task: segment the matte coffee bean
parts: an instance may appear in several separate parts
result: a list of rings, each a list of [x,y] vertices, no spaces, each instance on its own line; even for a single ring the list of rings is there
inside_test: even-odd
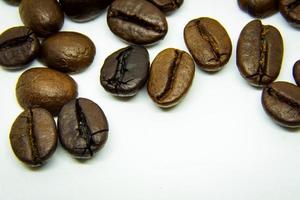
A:
[[[300,28],[300,1],[298,0],[279,0],[279,8],[280,12],[285,19],[292,25],[298,28]]]
[[[114,34],[127,41],[131,43],[144,45],[153,43],[158,41],[164,38],[168,31],[168,27],[165,15],[155,6],[151,3],[144,0],[115,0],[110,6],[108,11],[107,18],[107,22],[110,29]]]
[[[195,67],[194,62],[191,56],[187,53],[183,51],[177,49],[169,48],[159,53],[154,60],[151,66],[150,75],[148,82],[148,94],[157,105],[164,108],[170,107],[174,106],[180,102],[187,93],[192,83],[194,76],[195,71]]]
[[[228,62],[231,56],[232,46],[230,38],[223,26],[217,21],[213,19],[204,17],[190,21],[185,27],[184,32],[184,36],[185,42],[196,63],[202,70],[210,72],[215,72],[221,70],[224,65]]]
[[[165,13],[168,13],[173,11],[177,9],[183,4],[184,0],[147,0],[152,3],[156,6],[162,11]]]
[[[26,26],[30,27],[38,36],[43,37],[47,37],[52,34],[58,32],[61,28],[63,24],[64,20],[64,14],[60,7],[59,3],[55,0],[22,0],[21,5],[20,3],[19,10],[21,19],[25,25]]]
[[[106,8],[112,1],[113,0],[59,0],[63,10],[70,19],[76,22],[85,22],[93,19],[100,15],[100,12]]]
[[[300,88],[290,83],[286,82],[275,82],[264,88],[262,95],[262,104],[265,110],[270,117],[276,122],[282,126],[286,127],[295,128],[300,127]]]
[[[103,147],[107,140],[108,136],[108,123],[105,115],[102,110],[97,104],[92,101],[88,99],[83,98],[79,98],[70,102],[63,107],[59,115],[58,120],[59,134],[59,138],[63,147],[71,154],[76,158],[81,159],[85,159],[90,158]]]
[[[55,122],[51,114],[47,110],[40,108],[31,108],[33,109],[28,109],[21,113],[16,119],[12,126],[10,134],[10,141],[13,151],[19,160],[30,166],[35,167],[43,165],[52,155],[56,149],[58,139],[56,127]]]
[[[239,37],[237,48],[237,65],[241,75],[253,86],[261,87],[269,84],[273,82],[278,76],[280,72],[283,55],[283,41],[280,32],[274,27],[270,25],[263,25],[260,20],[253,20],[245,26],[241,33]]]
[[[110,55],[105,61],[103,66],[101,70],[100,81],[105,90],[116,96],[127,97],[133,96],[143,87],[146,82],[148,78],[149,70],[149,55],[147,49],[141,46],[128,46],[117,51]]]
[[[300,60],[299,60],[294,64],[293,69],[293,76],[295,81],[298,86],[300,86]]]
[[[277,12],[278,10],[278,0],[238,0],[238,4],[240,8],[251,15],[255,17],[264,18],[262,17],[267,17]]]
[[[69,72],[67,73],[75,72],[79,72],[87,68],[93,62],[96,51],[94,43],[86,36],[82,34],[74,32],[60,32],[51,36],[45,40],[42,44],[41,51],[41,55],[40,57],[42,62],[47,66],[54,69],[58,70],[62,72]]]
[[[17,99],[20,105],[24,108],[30,108],[36,106],[44,108],[51,112],[53,115],[57,115],[63,105],[72,100],[76,98],[77,94],[77,85],[73,79],[69,76],[60,72],[51,69],[45,68],[33,68],[24,72],[20,77],[17,83],[16,90]]]
[[[5,2],[11,5],[12,5],[16,6],[20,4],[21,0],[4,0]]]
[[[31,29],[23,26],[18,27],[14,27],[7,30],[0,35],[0,65],[8,69],[12,69],[19,68],[23,67],[29,63],[35,58],[37,57],[40,49],[40,44],[38,39]]]

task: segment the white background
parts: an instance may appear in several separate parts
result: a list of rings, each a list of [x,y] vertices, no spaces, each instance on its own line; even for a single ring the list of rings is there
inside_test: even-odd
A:
[[[41,199],[46,200],[63,199],[142,200],[295,200],[300,200],[300,135],[297,130],[293,131],[282,128],[275,124],[264,112],[260,102],[261,90],[249,86],[239,74],[236,64],[236,45],[239,34],[246,23],[253,19],[239,9],[236,0],[185,0],[183,6],[167,18],[169,25],[169,31],[165,39],[157,44],[148,48],[151,60],[163,49],[171,47],[187,50],[183,38],[183,29],[187,22],[198,17],[208,16],[217,19],[227,30],[232,40],[233,46],[232,57],[223,70],[215,74],[208,74],[197,68],[193,84],[186,98],[174,109],[163,110],[155,106],[147,94],[146,88],[139,92],[137,96],[128,100],[121,100],[106,93],[99,83],[99,72],[105,58],[111,53],[127,45],[111,33],[107,26],[105,12],[94,21],[82,24],[74,23],[66,18],[63,30],[82,32],[90,37],[97,46],[97,54],[92,66],[82,74],[72,75],[79,85],[79,96],[89,98],[98,103],[106,114],[110,126],[109,139],[104,149],[88,162],[78,162],[59,146],[54,155],[44,167],[36,170],[29,169],[16,159],[10,147],[9,134],[12,123],[22,110],[15,97],[15,85],[19,76],[24,70],[12,72],[0,69],[0,88],[1,93],[0,104],[0,200],[32,200]],[[280,30],[284,39],[285,51],[281,73],[278,79],[293,82],[292,67],[295,61],[300,58],[299,30],[292,28],[279,13],[263,20],[263,24],[272,24]],[[17,7],[9,6],[0,1],[0,32],[14,26],[21,25]],[[42,65],[35,61],[31,66],[37,67]]]

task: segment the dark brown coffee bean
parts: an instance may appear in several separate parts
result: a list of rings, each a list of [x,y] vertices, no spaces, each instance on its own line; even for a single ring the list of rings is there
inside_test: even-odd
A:
[[[17,83],[16,90],[17,99],[20,105],[24,108],[30,108],[36,106],[44,108],[51,112],[53,115],[57,115],[63,105],[77,97],[77,86],[74,80],[69,76],[60,72],[51,69],[45,68],[33,68],[24,72],[20,77]]]
[[[182,5],[184,0],[147,0],[152,3],[156,6],[162,11],[165,13],[171,12],[177,9]]]
[[[128,46],[117,51],[110,55],[105,61],[103,66],[101,70],[100,81],[105,90],[117,96],[124,97],[128,97],[133,96],[143,87],[146,82],[148,78],[149,70],[149,55],[147,49],[141,46]]]
[[[295,81],[298,86],[300,86],[300,60],[299,60],[294,64],[293,69],[293,76]]]
[[[108,123],[104,113],[100,107],[95,103],[90,100],[84,98],[80,98],[70,102],[63,107],[60,113],[58,118],[59,136],[62,146],[71,154],[77,158],[81,159],[85,159],[90,158],[98,151],[103,147],[107,140],[108,136]]]
[[[151,66],[150,75],[148,82],[148,94],[157,105],[165,108],[174,106],[181,101],[187,93],[192,83],[194,76],[195,71],[195,67],[194,62],[191,56],[187,53],[183,51],[177,49],[169,48],[159,53],[154,60]]]
[[[111,5],[108,10],[107,19],[108,25],[110,29],[114,34],[127,41],[131,43],[144,45],[153,43],[164,38],[168,30],[168,27],[166,19],[163,13],[156,7],[151,3],[144,0],[115,0]]]
[[[57,134],[55,122],[51,114],[47,110],[40,108],[33,108],[23,111],[17,118],[13,124],[10,134],[10,142],[13,150],[18,159],[27,164],[34,167],[40,166],[44,164],[52,155],[56,149],[58,137]]]
[[[21,0],[4,0],[5,2],[11,5],[12,5],[16,6],[20,4]]]
[[[63,72],[77,72],[81,71],[89,66],[93,61],[96,51],[94,43],[86,36],[82,34],[74,32],[60,32],[53,35],[48,38],[42,43],[41,52],[41,59],[44,64],[49,67]]]
[[[76,22],[85,22],[91,20],[95,18],[99,15],[101,11],[105,9],[113,0],[59,0],[60,4],[61,4],[62,8],[68,17],[72,20]]]
[[[285,19],[292,25],[298,28],[300,28],[300,1],[298,0],[279,0],[279,8],[280,12]]]
[[[185,27],[184,32],[184,36],[185,42],[196,63],[197,63],[202,70],[212,72],[218,71],[230,60],[232,50],[232,46],[230,38],[223,26],[217,21],[213,19],[204,17],[190,21]]]
[[[37,58],[40,48],[40,44],[38,39],[31,29],[23,26],[18,27],[14,27],[7,30],[0,35],[0,65],[8,69],[12,69],[19,68],[23,67],[32,61],[36,56]]]
[[[282,126],[286,127],[295,128],[300,127],[300,88],[290,83],[286,82],[275,82],[264,88],[262,95],[262,104],[265,110],[270,117],[276,122]]]
[[[238,4],[241,9],[253,16],[261,18],[269,16],[277,12],[278,10],[278,0],[238,0]]]
[[[20,16],[24,24],[32,29],[38,36],[43,37],[47,37],[52,34],[58,32],[61,28],[63,24],[64,20],[64,15],[60,7],[58,2],[55,0],[22,0],[22,1],[19,7]]]
[[[241,33],[239,37],[237,49],[237,65],[241,75],[248,81],[251,85],[261,87],[269,84],[275,80],[278,76],[280,72],[283,55],[283,41],[280,33],[275,27],[268,25],[263,25],[260,20],[253,20],[245,26]]]

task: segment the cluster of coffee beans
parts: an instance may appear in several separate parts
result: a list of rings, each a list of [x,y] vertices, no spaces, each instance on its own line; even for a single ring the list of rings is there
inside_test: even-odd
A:
[[[58,139],[66,150],[75,157],[81,159],[90,158],[105,145],[108,135],[108,122],[101,108],[91,100],[84,98],[77,98],[77,84],[68,73],[80,73],[93,63],[96,50],[94,43],[86,36],[80,33],[72,32],[58,32],[64,23],[64,13],[72,20],[76,22],[84,22],[94,19],[108,6],[107,15],[107,24],[113,33],[131,45],[116,51],[107,57],[101,69],[100,82],[105,90],[115,96],[122,97],[130,97],[135,95],[146,83],[149,96],[160,107],[166,108],[174,106],[180,102],[187,93],[192,84],[195,72],[195,63],[203,70],[207,72],[216,72],[222,69],[230,59],[232,52],[232,45],[231,40],[225,28],[215,19],[204,17],[191,20],[184,28],[184,40],[190,54],[180,49],[170,48],[163,50],[158,54],[150,65],[149,53],[143,45],[153,44],[164,38],[168,31],[168,23],[165,14],[177,9],[182,5],[183,0],[58,0],[4,0],[10,4],[19,5],[20,16],[25,26],[9,28],[0,35],[0,65],[7,69],[21,69],[29,65],[36,57],[49,68],[32,68],[22,73],[17,83],[16,90],[17,100],[24,110],[16,119],[11,129],[10,138],[12,148],[16,156],[25,163],[31,166],[41,166],[55,151]],[[244,27],[240,35],[237,48],[237,66],[242,76],[252,85],[258,87],[263,87],[262,102],[267,113],[282,126],[291,127],[300,127],[300,88],[290,83],[282,82],[274,82],[279,75],[283,56],[283,40],[279,31],[271,25],[263,25],[260,20],[253,20]],[[299,1],[273,0],[262,0],[258,1],[238,0],[240,7],[256,17],[264,17],[275,13],[279,7],[282,14],[288,21],[297,26],[298,12],[300,5]],[[300,84],[300,61],[295,64],[293,73],[297,83]],[[56,126],[53,116],[58,116],[58,125]]]

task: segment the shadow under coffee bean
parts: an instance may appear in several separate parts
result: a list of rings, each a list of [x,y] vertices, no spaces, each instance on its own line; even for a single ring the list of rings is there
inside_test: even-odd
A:
[[[72,101],[67,104],[61,109],[58,119],[59,138],[62,145],[66,150],[76,158],[81,159],[87,159],[93,157],[95,153],[99,151],[103,147],[107,140],[108,136],[108,123],[105,115],[101,108],[95,103],[88,99],[83,98],[79,98]]]

